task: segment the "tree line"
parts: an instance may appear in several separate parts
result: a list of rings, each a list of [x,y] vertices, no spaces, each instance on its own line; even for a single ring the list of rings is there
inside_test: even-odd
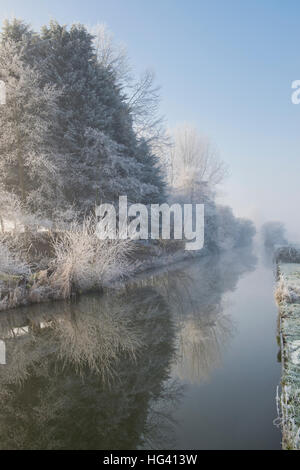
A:
[[[251,221],[235,218],[230,208],[217,205],[215,199],[218,186],[227,174],[227,168],[207,138],[203,138],[191,125],[186,124],[168,131],[159,111],[160,96],[153,71],[147,70],[136,80],[125,48],[117,44],[106,27],[99,25],[89,29],[82,24],[73,24],[70,28],[53,20],[38,33],[21,20],[4,21],[0,37],[0,79],[6,86],[6,104],[0,107],[0,229],[4,230],[4,219],[21,220],[21,224],[28,226],[38,220],[44,227],[47,223],[59,225],[90,214],[99,203],[115,203],[121,196],[126,195],[129,203],[157,204],[162,202],[205,203],[205,245],[211,248],[230,248],[250,243],[255,232]]]

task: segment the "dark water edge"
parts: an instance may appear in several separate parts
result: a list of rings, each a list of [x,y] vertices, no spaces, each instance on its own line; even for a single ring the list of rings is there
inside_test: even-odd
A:
[[[281,435],[272,422],[277,416],[275,399],[277,386],[280,380],[280,365],[277,361],[278,347],[276,341],[277,308],[273,299],[274,281],[272,269],[248,251],[237,250],[222,256],[213,256],[182,263],[138,279],[126,286],[101,297],[93,294],[81,297],[76,303],[64,302],[41,304],[0,314],[0,339],[5,342],[7,365],[0,365],[0,449],[192,449],[280,449]]]

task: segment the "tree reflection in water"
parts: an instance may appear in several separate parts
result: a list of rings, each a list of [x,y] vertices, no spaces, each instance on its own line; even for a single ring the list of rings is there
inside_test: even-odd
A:
[[[222,298],[224,293],[235,288],[238,279],[245,272],[254,268],[255,259],[251,253],[237,252],[221,257],[207,257],[194,262],[176,265],[154,275],[142,277],[124,287],[103,296],[91,295],[80,298],[76,303],[58,303],[40,305],[8,312],[0,317],[0,339],[6,343],[7,365],[0,365],[0,449],[112,449],[166,448],[174,445],[172,430],[176,424],[172,418],[173,410],[183,394],[182,381],[200,381],[208,379],[213,369],[221,364],[223,346],[227,343],[234,331],[230,318],[223,313]]]

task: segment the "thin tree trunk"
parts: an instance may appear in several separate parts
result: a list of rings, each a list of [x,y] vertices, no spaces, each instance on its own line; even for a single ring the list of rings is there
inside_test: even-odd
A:
[[[2,216],[0,216],[0,220],[1,230],[3,234],[4,232],[4,228],[5,230],[4,223]]]
[[[21,200],[24,205],[25,202],[25,192],[24,173],[24,161],[21,154],[21,152],[19,149],[18,154],[18,164],[19,182],[19,187],[21,195]]]
[[[14,111],[16,127],[17,145],[17,151],[18,171],[19,189],[21,197],[21,200],[24,205],[25,202],[25,188],[24,167],[24,160],[22,155],[22,151],[20,135],[19,130],[19,118],[18,111],[15,107]]]

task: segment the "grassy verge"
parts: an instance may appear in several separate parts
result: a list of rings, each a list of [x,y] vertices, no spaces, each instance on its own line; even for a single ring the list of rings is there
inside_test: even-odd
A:
[[[282,372],[281,394],[277,398],[279,407],[280,425],[281,423],[283,437],[282,444],[284,449],[300,450],[300,264],[289,262],[283,262],[279,259],[277,262],[278,270],[278,278],[277,289],[275,295],[279,308],[279,331],[281,342]]]

